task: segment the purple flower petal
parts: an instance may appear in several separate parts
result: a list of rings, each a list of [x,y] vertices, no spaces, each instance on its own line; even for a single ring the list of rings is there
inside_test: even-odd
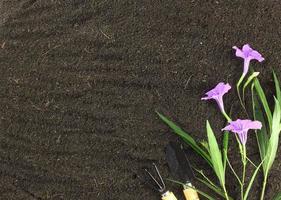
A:
[[[230,131],[234,133],[238,134],[240,140],[243,145],[245,145],[247,140],[247,136],[248,130],[252,129],[256,130],[257,129],[261,129],[262,127],[262,126],[261,122],[257,121],[247,120],[249,119],[244,120],[238,119],[235,121],[231,121],[227,126],[222,129],[224,131]]]
[[[248,53],[251,51],[252,51],[252,49],[249,44],[245,44],[244,46],[243,44],[242,50],[243,52]]]
[[[246,45],[243,45],[242,49],[240,49],[236,46],[232,46],[234,47],[232,48],[236,50],[236,53],[235,53],[237,57],[240,57],[244,59],[244,66],[243,75],[246,75],[248,71],[250,62],[252,60],[257,60],[258,62],[262,62],[264,59],[261,54],[257,51],[252,49],[249,44],[244,44]]]
[[[236,50],[236,56],[239,57],[244,58],[244,56],[243,52],[236,46],[231,47]]]
[[[248,129],[248,130],[251,129],[261,129],[262,127],[262,126],[261,122],[257,121],[245,120],[244,127]]]
[[[223,95],[227,93],[231,88],[231,87],[228,83],[226,84],[222,82],[219,82],[216,87],[206,93],[207,96],[206,97],[202,97],[201,100],[207,100],[212,99],[216,100],[217,103],[221,111],[224,112]]]
[[[231,131],[236,128],[230,123],[230,124],[223,128],[222,131]]]
[[[261,54],[257,51],[255,51],[255,50],[251,52],[251,57],[252,55],[253,59],[255,59],[259,62],[265,61],[264,60],[264,59]]]
[[[247,141],[247,132],[240,132],[242,133],[237,133],[240,140],[243,145],[245,145]]]

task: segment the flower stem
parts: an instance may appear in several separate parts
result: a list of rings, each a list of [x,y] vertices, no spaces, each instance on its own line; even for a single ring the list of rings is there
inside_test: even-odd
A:
[[[264,175],[263,188],[262,186],[262,191],[260,199],[261,200],[265,199],[264,198],[266,185],[267,183],[267,178],[268,174],[267,173]]]
[[[230,168],[238,181],[241,187],[242,183],[239,177],[232,166],[228,158],[226,158]]]
[[[245,74],[243,73],[238,81],[237,86],[238,90],[240,86],[245,77]]]
[[[243,173],[242,177],[241,192],[241,200],[243,200],[244,196],[244,190],[245,176],[245,171],[246,165],[247,164],[243,163]]]
[[[242,145],[242,156],[241,154],[242,158],[243,168],[242,174],[242,178],[241,191],[241,200],[245,199],[244,198],[244,189],[245,179],[246,167],[247,161],[246,150],[246,146],[244,145]]]
[[[227,115],[225,111],[222,111],[222,113],[226,119],[228,123],[232,121],[230,117]]]
[[[240,94],[240,86],[245,77],[245,73],[244,75],[243,73],[239,80],[236,86],[238,97],[241,105],[247,116],[248,116],[248,114],[245,106]]]
[[[229,136],[229,132],[225,132],[223,136],[223,161],[224,171],[226,170],[226,166],[227,160],[226,162],[227,157],[228,149]],[[228,123],[232,121],[231,118],[227,115],[225,111],[222,111],[222,113],[226,119]]]
[[[229,197],[225,187],[225,185],[223,185],[223,189],[226,200],[229,200]]]

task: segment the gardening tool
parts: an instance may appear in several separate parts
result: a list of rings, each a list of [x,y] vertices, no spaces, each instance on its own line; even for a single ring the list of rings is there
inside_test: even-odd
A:
[[[199,197],[197,192],[191,182],[192,179],[194,179],[194,175],[192,170],[188,159],[186,154],[183,149],[179,144],[174,142],[170,142],[165,148],[166,158],[168,165],[173,176],[180,180],[184,185],[184,187],[183,192],[186,199],[187,200],[199,200]]]
[[[148,170],[149,169],[145,169],[145,171],[150,179],[152,188],[157,191],[161,193],[161,199],[164,200],[177,200],[177,199],[173,193],[167,190],[166,191],[166,187],[162,177],[155,163],[153,163],[154,168],[157,176],[159,178],[155,178]]]

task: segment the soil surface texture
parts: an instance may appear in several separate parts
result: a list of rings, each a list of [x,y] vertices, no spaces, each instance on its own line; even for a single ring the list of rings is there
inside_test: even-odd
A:
[[[274,89],[271,73],[272,67],[281,78],[281,3],[276,0],[132,0],[0,0],[0,200],[58,199],[75,200],[160,200],[159,194],[143,184],[142,169],[155,162],[165,178],[170,177],[163,150],[168,141],[178,139],[158,118],[155,111],[163,113],[193,135],[198,141],[206,139],[205,124],[208,118],[218,138],[225,122],[214,103],[199,100],[205,92],[221,81],[234,85],[242,72],[242,60],[235,57],[232,46],[248,43],[264,55],[265,59],[263,63],[252,62],[255,70],[261,72],[260,78],[271,100]],[[281,155],[273,166],[265,198],[270,200],[276,192],[281,190]],[[253,134],[249,136],[249,155],[255,163],[259,162],[258,148]],[[232,91],[225,99],[225,107],[229,110],[231,105],[238,105],[234,87]],[[206,163],[195,155],[190,154],[191,163],[199,168],[207,168]],[[249,199],[258,199],[262,176],[260,175]],[[234,177],[230,175],[227,180],[233,179],[228,186],[232,196],[239,196]],[[167,186],[176,193],[179,199],[183,199],[180,186],[167,181]],[[236,154],[235,141],[230,146],[230,153]],[[203,191],[209,191],[195,180],[194,184]],[[234,167],[241,167],[238,161],[231,157]],[[240,116],[240,110],[233,109],[233,116]]]

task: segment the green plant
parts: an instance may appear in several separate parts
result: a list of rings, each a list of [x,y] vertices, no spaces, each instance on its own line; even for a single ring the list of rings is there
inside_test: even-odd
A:
[[[253,72],[247,79],[244,84],[243,83],[247,76],[251,60],[257,60],[261,63],[264,59],[259,53],[246,44],[241,50],[235,46],[236,56],[244,59],[244,68],[243,73],[236,86],[238,97],[242,108],[248,116],[252,116],[255,120],[243,119],[232,120],[226,112],[224,106],[223,97],[231,88],[231,86],[222,82],[208,92],[201,100],[208,100],[212,99],[216,101],[221,112],[229,124],[221,130],[224,131],[222,148],[218,143],[214,133],[209,122],[206,123],[206,129],[208,142],[198,142],[188,133],[183,130],[177,125],[165,116],[157,112],[158,116],[187,144],[199,155],[204,159],[213,170],[218,180],[219,184],[209,179],[201,169],[196,171],[202,178],[198,177],[198,180],[219,195],[225,199],[233,199],[228,193],[226,186],[226,181],[225,176],[227,166],[235,176],[239,184],[241,194],[239,199],[243,200],[247,199],[255,179],[261,168],[264,176],[261,192],[260,199],[263,200],[265,195],[265,190],[272,165],[276,157],[278,147],[279,137],[281,130],[281,91],[279,81],[274,71],[273,76],[275,85],[276,97],[274,97],[274,111],[272,113],[264,91],[258,79],[259,72]],[[237,174],[228,157],[229,136],[230,132],[234,133],[240,151],[242,167],[242,173],[241,177]],[[260,154],[260,161],[257,167],[247,156],[247,136],[250,129],[254,129],[256,133],[257,143]],[[249,112],[245,104],[245,91],[250,84],[251,86],[251,98],[252,108]],[[247,173],[247,163],[251,163],[255,168],[254,172],[250,176],[250,180],[246,184],[245,177]],[[274,200],[281,199],[280,192],[274,198]],[[243,84],[242,94],[242,99],[240,93],[240,87]],[[209,199],[215,199],[208,194]]]

